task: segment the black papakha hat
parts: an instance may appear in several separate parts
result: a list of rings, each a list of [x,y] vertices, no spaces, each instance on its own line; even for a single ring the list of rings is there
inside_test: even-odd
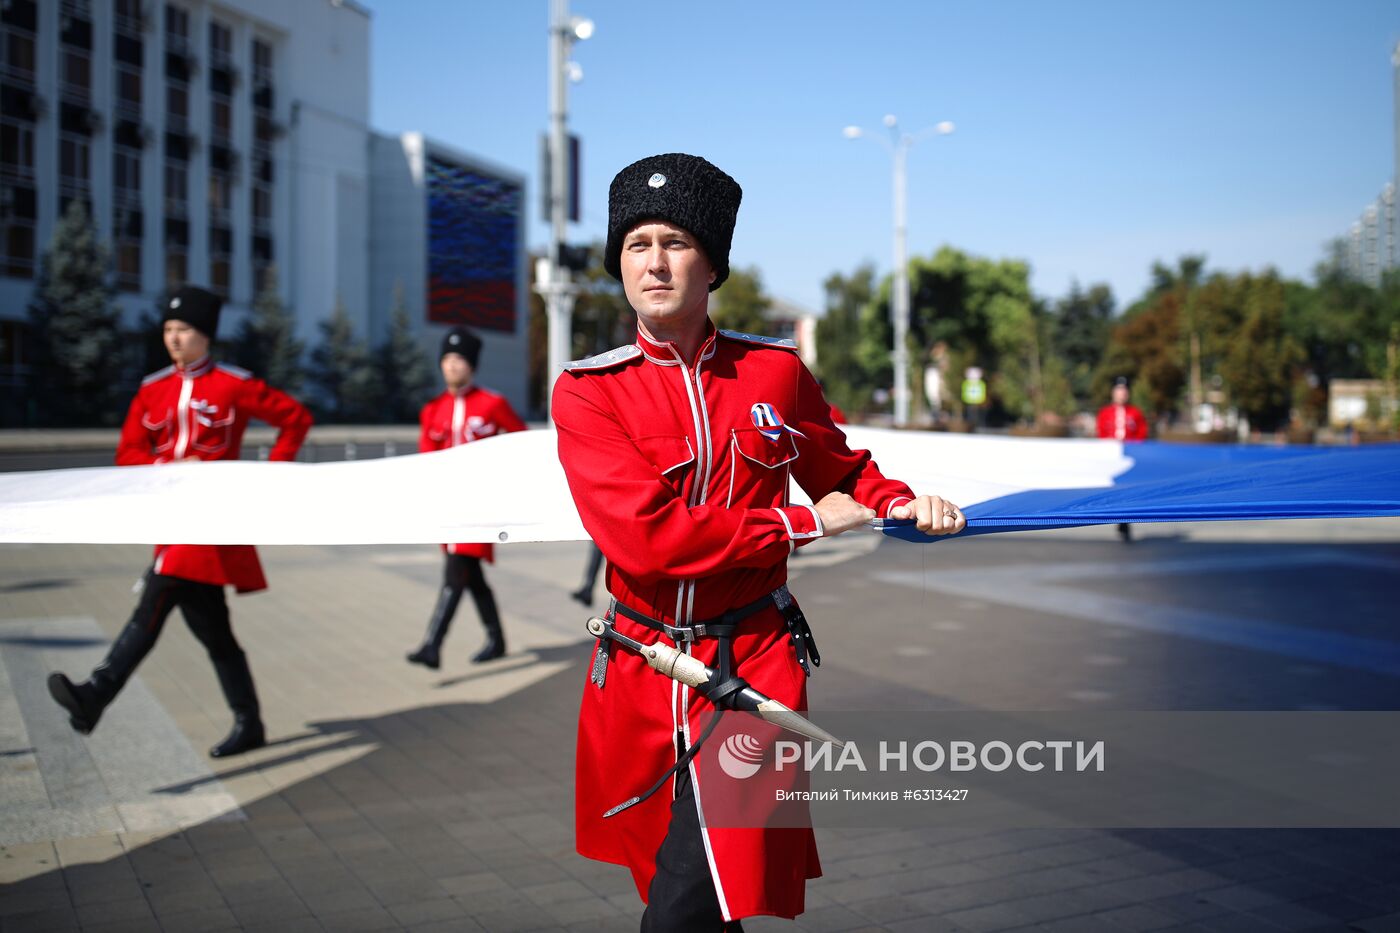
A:
[[[703,158],[681,153],[659,154],[634,162],[616,175],[610,186],[608,234],[604,258],[605,270],[615,278],[621,280],[620,255],[624,236],[638,223],[648,220],[668,221],[684,229],[698,240],[717,275],[709,291],[720,287],[729,275],[729,250],[743,190],[734,179]]]
[[[173,320],[183,321],[198,330],[212,340],[216,335],[223,299],[207,290],[185,283],[167,301],[162,312],[161,323]]]
[[[1129,387],[1129,379],[1125,376],[1119,376],[1115,378],[1114,387]]]
[[[460,355],[475,369],[478,363],[482,342],[478,337],[469,330],[463,327],[454,327],[444,336],[441,347],[440,359],[451,353]]]

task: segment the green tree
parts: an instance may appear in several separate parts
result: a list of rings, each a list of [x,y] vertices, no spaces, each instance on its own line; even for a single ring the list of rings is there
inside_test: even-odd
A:
[[[1264,430],[1274,430],[1286,425],[1293,397],[1293,382],[1305,358],[1300,346],[1285,330],[1285,296],[1283,284],[1271,270],[1262,276],[1238,275],[1232,284],[1238,293],[1237,323],[1230,328],[1230,339],[1221,352],[1218,368],[1231,402],[1248,417],[1251,426]]]
[[[603,265],[604,242],[596,241],[589,246],[589,261],[587,267],[574,275],[574,283],[578,286],[573,313],[570,345],[573,358],[584,358],[634,341],[636,333],[635,315],[626,298],[621,284],[606,271]],[[532,256],[531,269],[531,288],[528,303],[528,333],[529,399],[532,410],[543,411],[549,384],[557,374],[548,374],[548,323],[544,301],[537,291],[534,277],[536,266]]]
[[[862,318],[864,311],[872,302],[875,289],[875,268],[869,262],[854,270],[849,277],[835,272],[824,281],[825,315],[818,321],[816,333],[818,374],[828,399],[850,414],[869,408],[872,392],[877,383],[869,377],[858,352],[858,345],[862,338]]]
[[[389,335],[378,351],[384,394],[384,412],[391,423],[415,423],[419,410],[430,394],[434,384],[434,375],[422,347],[414,335],[408,311],[402,282],[396,282],[391,310]]]
[[[381,420],[382,381],[366,341],[356,336],[342,300],[338,298],[331,318],[319,324],[323,340],[312,352],[313,371],[312,379],[321,393],[317,403],[318,416],[327,421],[343,423],[359,423]]]
[[[575,277],[580,290],[576,298],[573,321],[573,351],[579,357],[590,356],[636,340],[636,316],[627,300],[621,283],[610,275],[603,266],[604,242],[596,241],[589,246],[589,265]]]
[[[295,336],[295,321],[280,299],[278,274],[275,266],[269,266],[264,276],[262,287],[255,300],[251,315],[244,322],[235,345],[235,357],[239,364],[263,377],[272,385],[291,393],[299,391],[305,378],[302,365],[303,345]]]
[[[1113,329],[1108,347],[1094,381],[1094,396],[1107,400],[1114,377],[1125,376],[1132,380],[1134,400],[1150,413],[1174,413],[1186,380],[1180,353],[1180,319],[1183,296],[1180,290],[1168,290],[1155,293],[1129,310]]]
[[[1172,416],[1176,415],[1192,369],[1192,333],[1198,336],[1197,345],[1212,353],[1227,325],[1210,296],[1202,297],[1201,286],[1206,274],[1206,257],[1200,253],[1180,256],[1174,267],[1157,262],[1151,267],[1152,283],[1146,293],[1128,308],[1112,328],[1106,351],[1091,381],[1090,399],[1108,400],[1115,377],[1125,376],[1131,379],[1133,401],[1150,413]]]
[[[1093,379],[1105,352],[1113,323],[1115,304],[1111,288],[1105,284],[1093,284],[1085,291],[1077,281],[1072,283],[1069,293],[1055,303],[1049,322],[1049,360],[1054,361],[1054,368],[1061,370],[1073,397],[1072,403],[1082,409],[1093,409],[1102,401],[1093,394]]]
[[[40,424],[114,424],[121,418],[115,395],[123,362],[123,346],[119,323],[120,315],[112,300],[114,292],[109,281],[109,251],[100,243],[83,201],[72,198],[55,229],[41,262],[39,278],[29,307],[36,357],[31,395],[39,407],[33,414]]]
[[[988,375],[989,394],[994,417],[1033,417],[1038,396],[1032,385],[1039,355],[1035,308],[1029,286],[1029,266],[1018,260],[995,260],[973,256],[945,245],[931,257],[914,257],[910,263],[910,360],[926,360],[930,348],[942,342],[948,349],[948,368],[954,385],[968,366],[980,366]],[[874,385],[889,386],[892,380],[891,276],[883,279],[873,301],[863,310],[858,356]],[[922,366],[910,366],[911,392],[914,399],[922,399]]]
[[[764,293],[760,273],[757,267],[742,268],[734,267],[723,285],[713,293],[709,314],[717,328],[761,335],[766,334],[768,328],[766,313],[771,305],[771,299]]]

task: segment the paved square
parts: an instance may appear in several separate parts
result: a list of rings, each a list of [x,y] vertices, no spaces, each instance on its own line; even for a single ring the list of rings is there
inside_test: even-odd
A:
[[[0,930],[634,930],[642,908],[626,872],[573,854],[572,767],[575,719],[589,650],[582,608],[567,599],[585,565],[583,545],[503,546],[488,574],[502,608],[511,654],[486,666],[467,662],[483,637],[469,600],[460,609],[439,673],[405,664],[432,607],[442,560],[433,547],[262,549],[272,590],[229,602],[258,682],[272,745],[242,758],[215,762],[204,750],[224,735],[230,719],[206,656],[176,613],[156,649],[89,738],[74,734],[43,688],[48,670],[84,676],[126,619],[149,551],[142,547],[0,546]],[[1400,638],[1393,604],[1400,589],[1400,522],[1140,527],[1139,542],[1123,547],[1109,528],[993,537],[918,547],[861,536],[821,543],[793,560],[794,590],[812,621],[825,661],[812,682],[814,709],[1395,709],[1400,698]],[[811,884],[801,930],[1400,930],[1400,831],[1088,831],[819,830],[825,877]],[[763,917],[744,924],[762,932],[791,926]]]

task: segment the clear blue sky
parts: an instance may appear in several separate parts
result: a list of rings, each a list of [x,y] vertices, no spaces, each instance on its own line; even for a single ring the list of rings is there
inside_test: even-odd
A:
[[[1343,233],[1394,173],[1394,106],[1390,53],[1400,35],[1400,5],[1391,0],[1099,2],[1005,2],[708,0],[702,4],[572,0],[573,12],[595,20],[596,35],[574,48],[585,79],[571,88],[570,125],[583,140],[584,214],[575,241],[605,234],[607,184],[618,169],[643,155],[680,150],[703,155],[733,175],[745,189],[731,261],[760,268],[769,291],[820,311],[823,278],[872,259],[882,274],[892,265],[890,156],[873,140],[846,141],[840,131],[850,123],[879,131],[882,115],[893,112],[910,131],[952,119],[958,131],[917,144],[909,159],[910,253],[928,254],[945,242],[982,255],[1028,260],[1036,293],[1054,298],[1074,280],[1109,283],[1122,306],[1142,292],[1152,261],[1205,251],[1213,269],[1272,267],[1308,279],[1327,239]],[[547,126],[547,1],[368,0],[372,11],[372,123],[383,132],[416,131],[526,174],[531,188],[530,245],[542,246],[548,232],[538,219],[538,139]]]

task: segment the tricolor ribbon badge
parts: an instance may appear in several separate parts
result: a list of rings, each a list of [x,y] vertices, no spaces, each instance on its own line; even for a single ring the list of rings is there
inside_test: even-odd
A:
[[[781,416],[772,404],[759,402],[753,405],[750,414],[755,427],[771,442],[777,443],[785,431],[801,437],[806,437],[800,431],[785,424]]]

